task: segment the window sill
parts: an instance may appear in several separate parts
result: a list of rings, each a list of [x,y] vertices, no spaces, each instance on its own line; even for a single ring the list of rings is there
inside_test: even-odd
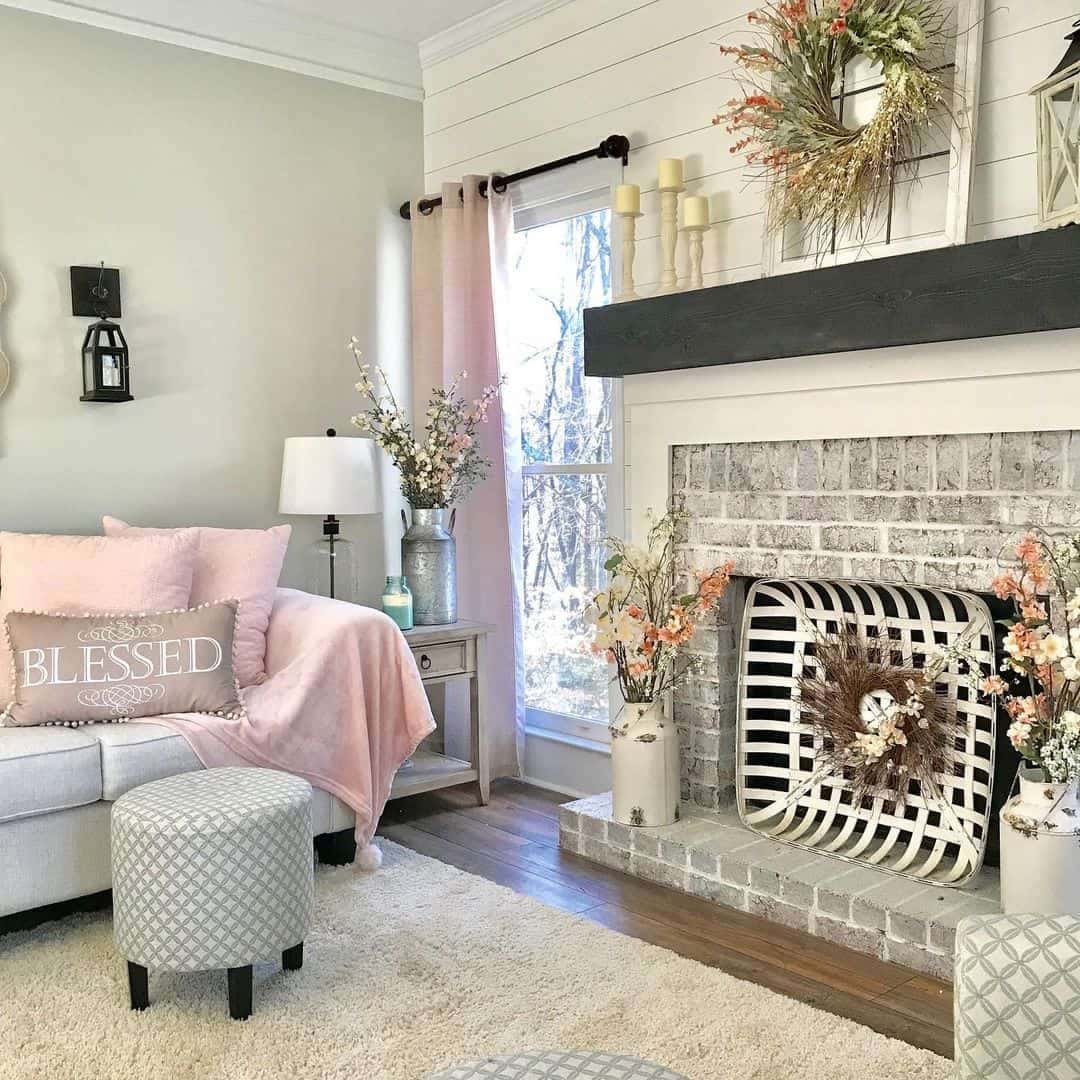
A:
[[[527,724],[525,728],[526,738],[536,738],[569,746],[579,749],[594,752],[606,756],[610,756],[610,744],[580,737],[569,734]]]

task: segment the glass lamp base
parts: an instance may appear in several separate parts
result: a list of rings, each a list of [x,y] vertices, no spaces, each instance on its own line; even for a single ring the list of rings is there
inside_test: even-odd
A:
[[[306,548],[305,555],[307,589],[313,593],[353,603],[359,602],[359,593],[355,547],[351,541],[339,536],[329,537],[325,536]]]

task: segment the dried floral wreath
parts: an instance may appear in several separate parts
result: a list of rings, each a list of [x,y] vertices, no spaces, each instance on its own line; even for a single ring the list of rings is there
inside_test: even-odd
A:
[[[770,224],[777,229],[795,219],[809,228],[851,229],[872,218],[886,203],[897,163],[918,157],[926,134],[943,110],[947,116],[949,89],[939,73],[949,36],[941,0],[789,0],[750,13],[748,20],[763,30],[763,40],[756,46],[721,46],[749,76],[749,92],[733,100],[712,121],[738,137],[730,151],[747,154],[749,164],[763,167],[775,183],[770,184]],[[864,125],[850,129],[838,118],[834,98],[848,64],[861,55],[881,67],[883,83],[876,115]]]
[[[846,621],[835,634],[825,634],[815,629],[816,638],[808,650],[811,662],[796,684],[802,719],[811,724],[818,739],[817,761],[827,772],[848,777],[855,805],[868,796],[881,796],[898,806],[904,803],[914,780],[923,798],[939,798],[939,777],[950,769],[956,734],[957,715],[948,700],[936,692],[935,684],[951,661],[978,668],[964,635],[950,646],[928,657],[924,667],[916,668],[904,660],[900,642],[890,638],[887,625],[863,633]]]

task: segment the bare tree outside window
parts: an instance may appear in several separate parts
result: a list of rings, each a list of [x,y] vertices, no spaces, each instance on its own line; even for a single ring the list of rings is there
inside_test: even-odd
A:
[[[587,651],[581,613],[587,599],[602,587],[608,519],[609,475],[613,466],[613,388],[610,380],[584,377],[582,309],[611,301],[610,212],[599,210],[515,233],[513,381],[522,412],[524,641],[527,707],[607,723],[609,679],[604,661]]]

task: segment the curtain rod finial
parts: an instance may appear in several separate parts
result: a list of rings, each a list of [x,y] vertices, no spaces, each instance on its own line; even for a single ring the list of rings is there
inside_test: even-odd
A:
[[[606,138],[599,149],[599,157],[621,158],[624,166],[628,163],[628,158],[630,147],[630,141],[625,135],[613,134]]]

